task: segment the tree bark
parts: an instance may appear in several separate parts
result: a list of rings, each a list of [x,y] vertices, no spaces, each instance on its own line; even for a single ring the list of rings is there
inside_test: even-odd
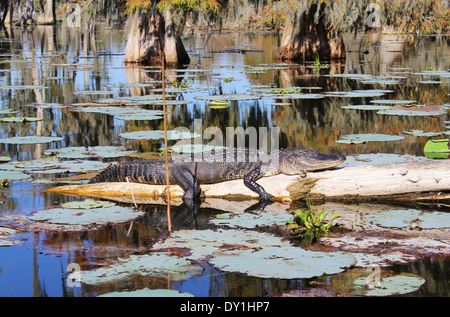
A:
[[[305,179],[295,175],[279,175],[263,178],[257,181],[266,191],[274,196],[275,200],[286,203],[303,199],[307,197],[314,201],[343,201],[352,202],[375,201],[385,202],[406,201],[437,201],[443,203],[450,203],[450,159],[433,161],[397,163],[396,164],[348,167],[318,172],[311,172]],[[99,183],[97,184],[63,186],[49,189],[50,192],[98,197],[103,198],[115,199],[132,198],[129,183]],[[220,198],[242,200],[257,200],[259,195],[246,187],[241,179],[213,184],[201,185],[202,195],[205,199]],[[131,186],[136,202],[145,203],[163,199],[166,195],[166,185],[136,184],[132,182]],[[172,185],[170,189],[171,199],[180,201],[184,191],[177,185]]]
[[[177,33],[172,18],[171,12],[167,9],[163,15],[156,11],[148,15],[145,15],[137,11],[131,18],[131,25],[126,50],[124,63],[155,64],[160,63],[161,58],[160,53],[164,52],[166,63],[171,64],[188,64],[190,60],[179,35]]]
[[[327,61],[344,59],[346,54],[344,42],[341,38],[331,36],[331,31],[325,25],[323,14],[324,3],[318,7],[317,4],[312,4],[310,8],[299,16],[295,15],[292,20],[286,22],[280,46],[276,56],[278,59],[285,60],[312,61],[318,56],[321,61]],[[319,16],[315,22],[315,16],[318,10]]]
[[[37,18],[37,23],[40,24],[55,24],[56,22],[56,15],[55,4],[56,0],[45,0],[45,3],[43,12],[39,13],[39,14]]]

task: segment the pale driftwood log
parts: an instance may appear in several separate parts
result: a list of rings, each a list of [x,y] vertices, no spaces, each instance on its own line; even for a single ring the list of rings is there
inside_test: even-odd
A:
[[[262,178],[257,182],[262,186],[280,202],[288,203],[292,201],[303,199],[308,195],[311,200],[382,201],[438,201],[444,203],[450,202],[450,160],[422,161],[416,161],[386,165],[356,166],[311,173],[305,178],[297,176],[279,175]],[[127,200],[131,198],[130,186],[126,183],[100,183],[96,184],[60,186],[47,191],[75,195],[80,195],[117,200]],[[201,185],[203,198],[222,198],[238,200],[258,200],[258,195],[246,187],[241,179],[214,184]],[[166,185],[159,185],[137,184],[133,183],[131,187],[135,198],[138,203],[163,203],[166,196]],[[179,203],[184,192],[178,185],[170,185],[170,198]]]

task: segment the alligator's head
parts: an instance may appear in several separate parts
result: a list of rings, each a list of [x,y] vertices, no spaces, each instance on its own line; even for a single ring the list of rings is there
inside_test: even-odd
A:
[[[347,158],[343,155],[322,154],[311,147],[300,147],[298,148],[294,148],[283,150],[280,154],[279,168],[281,173],[288,174],[298,174],[304,171],[313,171],[332,168],[342,164]]]

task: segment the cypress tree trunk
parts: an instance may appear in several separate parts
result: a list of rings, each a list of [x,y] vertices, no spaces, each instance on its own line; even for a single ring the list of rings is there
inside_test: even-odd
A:
[[[342,39],[332,37],[330,30],[325,25],[323,14],[323,6],[326,4],[321,4],[319,8],[317,4],[312,4],[311,7],[300,15],[296,15],[291,21],[287,21],[285,27],[282,38],[280,47],[277,53],[277,58],[284,60],[300,60],[309,61],[313,60],[318,56],[321,60],[328,60],[326,61],[341,59],[345,58],[346,53],[344,44]],[[318,19],[314,16],[318,13]]]
[[[37,18],[37,23],[40,24],[55,24],[56,22],[56,17],[55,4],[56,0],[45,0],[44,11],[39,14]]]
[[[166,63],[171,64],[186,64],[190,62],[189,57],[180,38],[175,29],[170,11],[166,10],[163,15],[156,10],[148,14],[143,14],[139,11],[135,12],[130,21],[131,25],[129,33],[124,62],[127,63],[156,64],[160,62],[160,52],[164,52]]]

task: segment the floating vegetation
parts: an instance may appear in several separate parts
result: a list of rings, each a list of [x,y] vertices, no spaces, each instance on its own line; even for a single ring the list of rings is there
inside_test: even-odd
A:
[[[209,263],[219,270],[230,272],[235,272],[263,278],[296,279],[309,278],[340,273],[355,263],[355,259],[351,255],[334,252],[322,252],[305,250],[299,247],[287,246],[278,247],[272,246],[254,249],[242,249],[226,250],[216,253],[210,258]]]
[[[349,105],[347,106],[342,106],[342,109],[362,110],[372,110],[370,111],[378,110],[376,111],[383,110],[387,110],[392,108],[392,106],[374,105]]]
[[[0,156],[0,163],[2,163],[7,162],[11,160],[11,157],[7,156]]]
[[[7,117],[5,118],[0,118],[0,122],[21,123],[24,122],[33,122],[40,121],[44,120],[42,118],[32,117]]]
[[[195,97],[195,99],[202,100],[210,100],[223,101],[244,100],[253,100],[260,99],[262,95],[256,94],[225,94],[223,95],[219,95],[199,96]]]
[[[389,210],[384,212],[380,212],[364,216],[364,219],[372,223],[382,227],[388,228],[411,229],[435,229],[450,228],[450,213],[433,211],[435,212],[420,211],[413,209],[407,210]]]
[[[425,144],[424,149],[424,153],[428,158],[435,159],[446,159],[450,155],[449,140],[447,139],[439,139],[437,140],[430,140]]]
[[[359,278],[353,281],[354,292],[367,296],[390,296],[401,295],[411,293],[418,290],[426,281],[423,277],[413,274],[406,273],[402,273],[397,275],[385,277],[380,277],[380,281],[374,280],[370,280],[366,277]]]
[[[142,289],[133,291],[129,291],[111,292],[99,295],[98,297],[166,297],[195,297],[191,293],[185,292],[181,292],[177,290],[167,289],[151,289],[146,288]]]
[[[265,226],[278,225],[284,225],[287,221],[292,220],[292,214],[274,214],[264,211],[266,212],[254,213],[232,214],[224,214],[218,215],[215,219],[211,219],[209,222],[219,226],[226,226],[232,228],[243,228],[252,229]]]
[[[146,131],[138,131],[122,133],[119,136],[126,139],[139,140],[155,140],[164,139],[164,130],[148,130]],[[181,132],[173,130],[167,131],[167,136],[168,140],[175,140],[188,139],[200,137],[200,135],[194,133],[186,132]]]
[[[26,90],[41,89],[45,89],[50,88],[46,86],[34,85],[3,85],[5,86],[0,86],[0,90]]]
[[[12,109],[7,109],[3,110],[0,110],[0,114],[15,114],[19,111]]]
[[[218,109],[227,108],[229,107],[229,103],[228,101],[220,100],[213,100],[209,103],[209,107],[214,109]]]
[[[352,98],[373,97],[379,97],[384,95],[387,93],[394,92],[391,90],[372,89],[370,90],[356,90],[345,92],[338,91],[330,92],[326,92],[325,95],[329,97],[339,97]]]
[[[115,158],[128,156],[132,154],[136,153],[136,151],[127,151],[124,147],[114,146],[95,146],[93,147],[70,147],[58,149],[52,149],[44,151],[44,155],[54,155],[59,158],[66,159],[71,159],[94,158]]]
[[[97,171],[105,168],[110,164],[108,163],[95,161],[83,160],[73,160],[61,161],[58,159],[51,158],[47,159],[41,159],[29,161],[13,161],[6,163],[0,165],[0,174],[4,171],[17,171],[22,172],[42,174],[71,173],[79,173]]]
[[[98,113],[110,115],[117,116],[117,119],[124,120],[157,120],[163,118],[163,110],[153,110],[143,109],[138,107],[134,107],[106,106],[96,106],[98,107],[86,106],[88,107],[76,108],[73,110],[75,111],[87,113]]]
[[[385,110],[381,110],[376,113],[379,114],[383,115],[404,116],[424,116],[422,117],[429,116],[441,116],[446,114],[446,111],[442,110],[428,110],[430,111],[422,110],[415,110],[407,109],[409,110],[399,109],[389,109]]]
[[[406,138],[403,136],[394,135],[378,134],[354,134],[350,135],[346,135],[342,136],[340,140],[337,140],[336,143],[351,144],[360,144],[370,142],[377,142],[398,141],[403,140]]]
[[[4,227],[0,227],[0,247],[5,247],[17,245],[21,243],[23,243],[19,240],[11,238],[11,234],[12,235],[19,233],[19,231],[11,228]]]
[[[0,180],[5,179],[9,180],[10,181],[21,180],[25,180],[31,178],[31,176],[20,171],[14,171],[4,170],[0,170]]]
[[[229,272],[236,272],[264,278],[278,278],[289,279],[306,278],[342,272],[348,267],[353,265],[356,261],[353,256],[334,252],[325,252],[309,251],[293,246],[287,241],[269,234],[248,230],[239,230],[231,229],[227,230],[219,229],[215,230],[183,230],[175,232],[167,239],[152,246],[155,250],[166,248],[186,248],[191,251],[187,258],[194,260],[209,259],[209,263],[218,269]]]
[[[82,201],[74,201],[61,204],[62,209],[63,208],[70,209],[85,209],[102,208],[115,206],[116,204],[112,202],[104,201],[96,201],[92,199],[86,199]]]
[[[22,137],[15,137],[0,139],[0,143],[11,144],[38,144],[56,142],[61,141],[64,139],[62,137],[58,137],[54,136],[55,137],[37,136],[26,136]]]
[[[413,130],[409,131],[404,131],[403,133],[418,137],[433,137],[438,136],[444,133],[445,132],[425,132],[422,130]]]
[[[179,257],[169,252],[152,252],[152,253],[141,255],[131,255],[127,258],[119,258],[114,264],[87,271],[83,271],[79,272],[81,282],[86,284],[97,285],[110,282],[114,282],[124,280],[133,275],[139,275],[158,278],[166,278],[170,276],[170,281],[181,281],[186,280],[202,273],[203,268],[197,265],[192,264],[190,260]]]
[[[81,203],[79,208],[75,208],[71,207],[67,208],[63,207],[59,208],[55,208],[37,211],[28,217],[29,220],[43,222],[56,225],[68,225],[72,229],[76,226],[101,226],[114,223],[114,224],[128,222],[144,215],[144,212],[137,211],[130,207],[112,206],[103,207],[103,206],[92,208],[88,206],[88,208],[83,208],[83,204]]]
[[[408,160],[423,161],[427,160],[427,158],[419,156],[407,155],[403,155],[388,153],[379,153],[375,154],[362,154],[355,156],[346,156],[346,160],[341,166],[346,167],[350,166],[367,165],[372,165],[391,164],[404,162]]]
[[[373,100],[369,101],[372,103],[381,104],[400,105],[405,105],[417,103],[416,102],[415,100],[393,100],[385,99],[381,99],[379,100]]]

